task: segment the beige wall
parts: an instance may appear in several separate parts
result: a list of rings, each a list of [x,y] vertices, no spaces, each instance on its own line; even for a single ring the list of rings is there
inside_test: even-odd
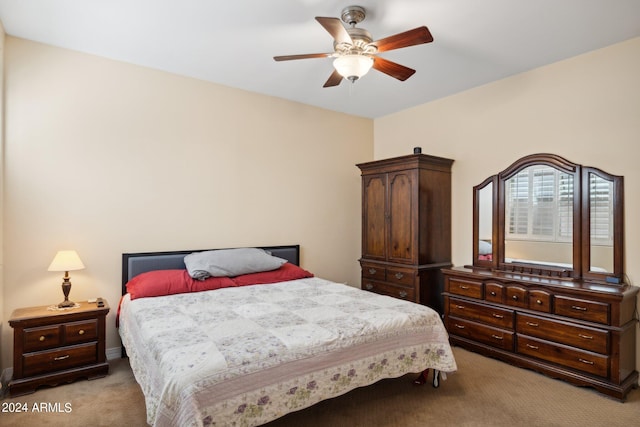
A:
[[[4,282],[4,324],[16,307],[53,304],[62,301],[61,274],[46,271],[58,249],[76,248],[87,269],[72,273],[71,301],[100,296],[107,298],[112,308],[108,318],[107,349],[120,346],[114,323],[121,282],[121,254],[125,252],[261,245],[301,244],[303,266],[322,277],[358,285],[360,240],[360,176],[355,164],[373,159],[373,125],[372,121],[96,57],[7,36],[6,47],[6,110],[4,234],[5,261]],[[11,366],[11,328],[4,328],[2,339],[2,367]]]
[[[470,264],[472,256],[472,188],[490,175],[499,172],[524,155],[540,152],[554,153],[580,164],[598,167],[608,172],[625,176],[625,231],[626,271],[632,283],[640,285],[640,210],[640,37],[486,85],[459,94],[376,120],[374,124],[374,158],[380,159],[409,153],[414,146],[422,146],[424,153],[455,159],[453,167],[453,262],[457,265]],[[637,354],[640,367],[640,337]]]

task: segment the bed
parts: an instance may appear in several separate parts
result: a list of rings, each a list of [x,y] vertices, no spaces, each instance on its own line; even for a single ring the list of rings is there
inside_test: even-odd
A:
[[[383,379],[399,377],[409,373],[419,373],[418,382],[424,382],[428,368],[434,371],[433,384],[437,385],[439,374],[456,371],[456,364],[442,320],[434,310],[421,305],[365,291],[316,277],[299,267],[299,245],[260,248],[287,262],[274,271],[223,278],[205,290],[199,282],[190,282],[191,289],[182,289],[173,282],[157,286],[165,273],[185,274],[185,256],[198,251],[123,254],[123,295],[118,313],[119,332],[134,375],[144,394],[148,424],[155,426],[250,426],[263,424],[289,413]],[[138,285],[155,279],[146,295]]]

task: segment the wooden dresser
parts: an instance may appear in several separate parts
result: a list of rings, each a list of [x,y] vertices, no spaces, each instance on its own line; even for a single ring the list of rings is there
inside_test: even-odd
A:
[[[359,164],[362,177],[362,255],[360,261],[362,272],[362,289],[424,304],[442,312],[442,283],[441,268],[451,266],[451,167],[453,160],[421,154],[414,154],[405,156]]]
[[[106,360],[105,337],[105,318],[110,309],[105,301],[105,307],[97,307],[95,303],[81,302],[77,308],[61,310],[50,310],[48,306],[23,308],[14,311],[9,323],[14,330],[14,345],[13,378],[9,384],[9,392],[13,396],[34,392],[37,387],[43,385],[53,386],[81,378],[97,378],[107,375],[109,366]]]
[[[445,322],[452,343],[468,349],[583,386],[590,386],[607,395],[623,400],[628,392],[638,384],[638,373],[635,369],[636,323],[634,316],[639,288],[627,285],[617,286],[579,281],[469,268],[452,268],[443,270],[445,278]]]

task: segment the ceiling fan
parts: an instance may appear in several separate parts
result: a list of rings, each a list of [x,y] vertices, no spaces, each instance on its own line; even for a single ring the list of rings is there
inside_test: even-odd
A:
[[[362,22],[366,16],[365,8],[358,6],[348,6],[341,12],[341,19],[329,17],[318,17],[314,18],[334,37],[334,52],[310,54],[275,56],[274,61],[282,61],[302,59],[331,57],[335,58],[333,64],[335,69],[323,87],[338,86],[344,77],[353,83],[373,68],[399,80],[404,81],[414,74],[415,70],[385,59],[376,55],[378,53],[431,42],[433,38],[426,26],[419,27],[411,30],[374,41],[370,33],[365,28],[356,28],[356,24]],[[346,29],[341,20],[350,26]]]

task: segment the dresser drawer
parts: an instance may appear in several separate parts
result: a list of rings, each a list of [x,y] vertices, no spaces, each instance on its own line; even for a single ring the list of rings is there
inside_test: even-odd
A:
[[[551,295],[549,292],[538,290],[530,290],[528,294],[529,302],[529,308],[536,311],[548,313],[551,313]]]
[[[392,268],[388,268],[386,274],[387,278],[386,279],[388,282],[400,285],[413,286],[417,272],[418,271],[410,269]]]
[[[516,286],[506,286],[506,297],[505,301],[507,305],[520,308],[528,308],[529,303],[528,298],[528,293],[527,289],[522,287]]]
[[[97,361],[97,342],[61,348],[33,353],[23,354],[23,375],[28,377],[40,374],[44,374],[98,362]]]
[[[517,341],[517,352],[526,355],[568,367],[574,369],[602,377],[608,377],[608,367],[609,357],[596,354],[564,346],[518,334]]]
[[[555,295],[554,301],[555,309],[555,314],[574,318],[582,320],[595,322],[603,324],[609,324],[609,313],[610,311],[609,304]]]
[[[48,326],[35,328],[28,328],[24,330],[23,335],[24,351],[26,352],[42,350],[59,346],[62,344],[62,336],[60,332],[60,325],[52,325]]]
[[[451,298],[449,301],[449,311],[450,315],[480,322],[507,329],[513,329],[514,323],[514,311],[486,306],[459,299]]]
[[[587,350],[603,354],[607,354],[609,349],[609,335],[606,331],[598,329],[584,327],[563,322],[559,322],[535,316],[518,314],[517,325],[517,332],[547,340],[565,344]]]
[[[363,282],[362,289],[380,294],[391,296],[393,297],[411,301],[416,301],[416,296],[415,291],[413,287],[409,287],[399,286],[387,283],[374,281],[372,280],[368,280]]]
[[[493,282],[485,282],[485,300],[491,302],[503,304],[504,302],[504,287],[501,283]]]
[[[64,332],[65,344],[76,344],[84,342],[88,342],[96,339],[98,334],[98,324],[97,319],[90,319],[90,320],[68,323],[62,325]]]
[[[458,278],[450,277],[448,280],[448,292],[453,294],[479,299],[483,299],[483,286],[482,282],[467,280]]]
[[[448,317],[446,327],[450,334],[463,337],[505,350],[510,351],[514,351],[514,334],[513,332],[493,327],[454,317]]]
[[[365,279],[370,279],[384,281],[386,278],[386,269],[378,265],[373,264],[369,264],[363,263],[361,266],[362,271],[362,275],[363,283]]]

